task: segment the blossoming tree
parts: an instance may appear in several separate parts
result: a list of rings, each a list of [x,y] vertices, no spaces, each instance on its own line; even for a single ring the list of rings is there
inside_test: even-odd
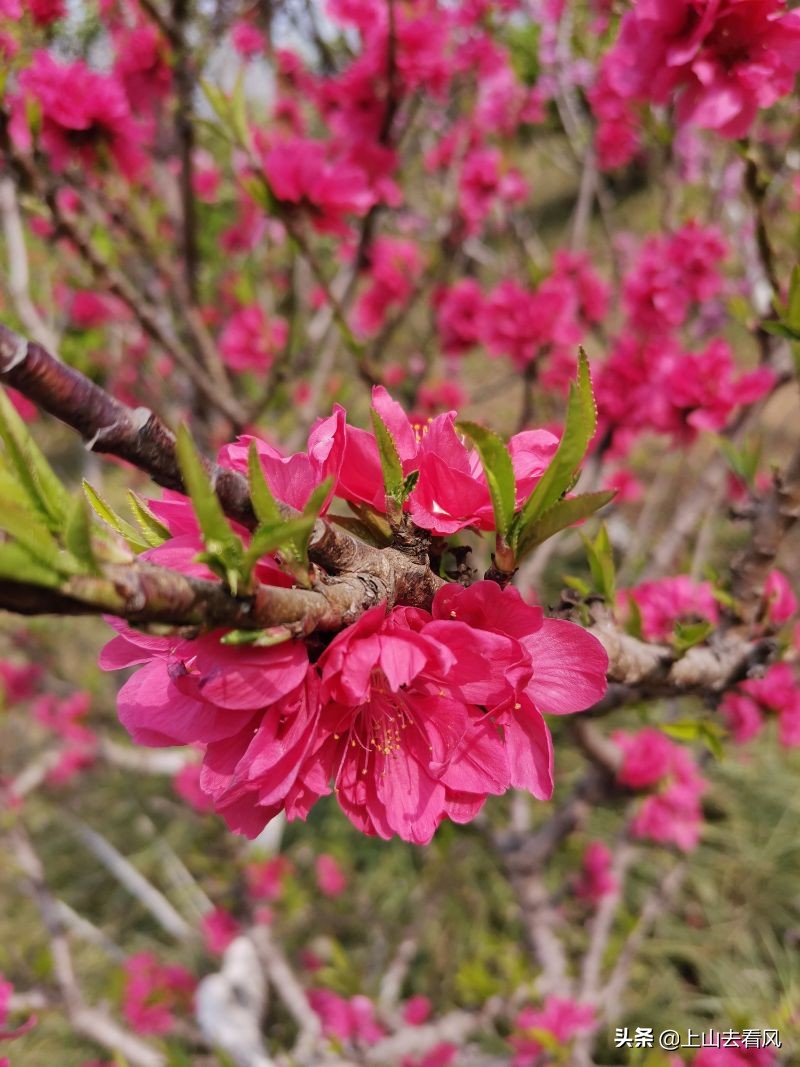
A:
[[[698,1005],[684,1011],[687,1036],[704,1021],[709,1041],[659,1046],[656,1020],[638,1017],[630,980],[648,936],[676,909],[714,817],[716,774],[773,721],[783,750],[800,745],[793,531],[800,516],[800,448],[796,439],[800,282],[788,223],[800,193],[792,91],[800,64],[800,13],[783,0],[356,0],[130,1],[0,0],[0,212],[4,258],[0,331],[0,604],[9,619],[2,632],[2,833],[14,872],[9,892],[32,900],[47,965],[32,967],[12,944],[1,960],[0,1024],[31,1063],[53,1062],[51,1040],[77,1063],[174,1064],[476,1064],[788,1064],[797,1045],[797,1009],[773,1003],[769,1019]],[[469,848],[487,896],[504,891],[524,942],[498,971],[436,1002],[421,963],[418,927],[357,977],[340,962],[369,938],[361,928],[319,949],[332,908],[346,909],[363,837],[364,916],[380,905],[383,855],[433,855],[443,834]],[[142,926],[110,936],[92,910],[62,900],[48,847],[64,828],[143,912]],[[142,872],[113,811],[158,849],[167,876]],[[113,971],[121,985],[115,1008],[96,978]],[[105,634],[98,667],[89,672],[84,644]],[[420,900],[412,867],[403,892]]]

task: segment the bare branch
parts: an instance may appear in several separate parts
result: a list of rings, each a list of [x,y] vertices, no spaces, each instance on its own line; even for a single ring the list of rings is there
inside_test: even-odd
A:
[[[8,175],[0,178],[0,210],[8,267],[8,288],[12,303],[25,330],[39,343],[53,350],[58,349],[58,337],[42,319],[31,298],[27,248],[20,213],[15,183]]]
[[[193,936],[192,928],[160,891],[153,886],[114,846],[98,833],[76,818],[70,818],[69,823],[70,827],[89,850],[117,880],[158,922],[166,932],[180,941],[185,941]]]
[[[299,1060],[316,1048],[321,1032],[321,1024],[319,1018],[313,1010],[302,986],[283,951],[273,938],[271,930],[264,924],[252,929],[250,936],[255,946],[262,964],[275,992],[298,1026],[300,1032],[294,1053]]]
[[[49,936],[54,975],[70,1022],[77,1032],[113,1054],[120,1053],[132,1067],[166,1067],[165,1057],[151,1046],[123,1028],[104,1012],[86,1005],[78,985],[58,903],[47,888],[42,864],[27,835],[21,827],[17,827],[9,836],[12,852],[18,866],[28,881]]]

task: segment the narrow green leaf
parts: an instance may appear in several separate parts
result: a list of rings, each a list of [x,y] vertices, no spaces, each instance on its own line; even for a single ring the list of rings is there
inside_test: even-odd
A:
[[[281,521],[281,523],[261,526],[253,533],[250,544],[244,553],[242,566],[244,572],[248,577],[256,562],[264,556],[288,547],[296,554],[298,541],[309,534],[316,519],[311,516],[305,516],[294,520]]]
[[[137,530],[129,523],[116,514],[110,506],[100,495],[91,484],[84,480],[82,484],[85,495],[90,505],[99,518],[117,533],[122,536],[131,549],[138,553],[146,550],[149,546],[141,537]]]
[[[89,571],[93,573],[98,573],[98,566],[91,540],[91,525],[88,506],[84,497],[76,495],[70,509],[65,526],[64,537],[65,546],[75,559]]]
[[[303,520],[310,520],[295,536],[293,540],[296,553],[302,565],[306,567],[308,563],[308,544],[316,521],[329,496],[333,483],[333,477],[331,475],[315,488],[307,501],[303,511]]]
[[[191,500],[201,531],[206,551],[196,558],[204,562],[225,581],[234,596],[238,595],[242,573],[244,550],[241,540],[233,531],[227,520],[188,430],[184,424],[178,428],[176,447],[178,461],[185,487]]]
[[[377,410],[372,407],[371,412],[372,422],[378,448],[384,482],[385,491],[387,498],[399,504],[403,503],[405,499],[405,482],[402,465],[395,442],[389,430]]]
[[[10,501],[26,511],[30,511],[35,508],[36,514],[40,519],[44,518],[31,499],[29,494],[23,485],[18,480],[15,473],[10,467],[7,455],[0,451],[0,500],[4,502]]]
[[[69,505],[69,495],[29,432],[4,390],[0,388],[0,437],[3,441],[11,464],[20,483],[27,492],[30,502],[47,521],[50,528],[55,531],[62,527]]]
[[[559,501],[528,527],[520,530],[518,537],[517,559],[521,559],[534,548],[558,532],[580,521],[589,517],[612,500],[616,494],[616,490],[606,490],[564,499]]]
[[[16,542],[38,563],[57,572],[65,572],[65,559],[60,547],[41,518],[31,510],[5,499],[0,512],[0,530]]]
[[[310,495],[303,509],[303,515],[307,517],[312,517],[315,521],[318,517],[327,500],[333,485],[333,477],[329,476],[314,489]]]
[[[406,499],[414,489],[419,479],[419,470],[412,471],[405,477],[404,484],[404,492]]]
[[[211,551],[235,551],[237,544],[241,550],[241,543],[229,525],[187,428],[183,424],[178,428],[177,441],[177,456],[185,487],[191,500],[207,547],[216,546]]]
[[[156,517],[143,500],[130,489],[128,495],[129,505],[140,528],[148,547],[158,547],[172,537],[171,532]]]
[[[800,265],[795,265],[792,272],[789,290],[787,306],[784,321],[786,325],[798,335],[800,335]]]
[[[239,144],[246,147],[252,143],[247,115],[247,103],[245,87],[244,69],[241,69],[237,79],[230,100],[230,121]]]
[[[701,727],[700,721],[687,719],[672,722],[658,724],[658,728],[664,733],[676,740],[690,742],[696,741],[700,737]]]
[[[510,454],[506,445],[500,436],[492,431],[472,422],[458,422],[457,429],[468,436],[478,452],[488,486],[493,508],[496,531],[505,539],[514,515],[516,491],[516,481]]]
[[[643,640],[643,620],[640,607],[637,601],[632,597],[627,597],[628,617],[625,628],[626,632],[640,640]]]
[[[676,649],[679,653],[683,653],[706,640],[714,628],[711,622],[705,620],[691,623],[676,622],[673,641]]]
[[[659,730],[678,741],[693,742],[702,741],[716,759],[721,759],[724,755],[722,740],[725,734],[724,728],[718,724],[704,720],[685,719],[659,724]]]
[[[558,501],[568,489],[596,431],[597,418],[588,360],[585,351],[580,348],[577,381],[571,385],[563,434],[554,457],[516,518],[511,536],[514,544],[520,531],[528,527]]]
[[[219,87],[204,79],[200,79],[200,86],[203,93],[212,110],[219,120],[227,127],[230,122],[230,104],[223,90]]]
[[[717,440],[720,449],[733,472],[749,485],[753,483],[761,457],[761,440],[748,439],[741,447],[737,447],[731,440],[720,435]]]
[[[760,323],[760,328],[770,334],[791,341],[800,341],[800,328],[791,327],[782,322],[771,320],[767,320]]]
[[[616,576],[612,545],[605,525],[603,523],[594,540],[582,535],[582,539],[586,550],[593,583],[597,591],[602,595],[609,605],[613,608],[616,597]]]
[[[54,570],[36,561],[20,544],[13,542],[0,542],[0,579],[41,586],[49,588],[58,588],[62,580],[61,576]]]
[[[255,441],[251,441],[248,454],[248,470],[250,494],[255,513],[260,523],[268,525],[279,523],[282,519],[282,513],[279,505],[272,493],[266,480],[259,458]]]
[[[284,626],[258,630],[239,630],[231,631],[221,638],[221,643],[228,645],[252,645],[258,647],[270,647],[291,640],[293,636],[291,631]]]
[[[588,597],[591,593],[591,587],[589,583],[582,578],[575,576],[565,575],[561,578],[567,586],[577,592],[584,597]]]

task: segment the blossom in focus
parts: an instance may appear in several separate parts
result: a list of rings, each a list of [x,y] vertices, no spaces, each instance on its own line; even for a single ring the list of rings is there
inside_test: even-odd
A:
[[[105,670],[139,666],[118,693],[118,716],[136,742],[150,746],[191,745],[202,750],[201,768],[185,770],[175,784],[195,807],[212,805],[234,831],[255,837],[280,810],[290,819],[305,818],[317,800],[333,791],[346,816],[363,832],[426,844],[444,818],[463,823],[475,817],[489,795],[500,795],[513,785],[546,800],[552,793],[552,742],[542,714],[570,714],[593,705],[605,693],[607,656],[597,639],[575,624],[545,618],[540,608],[526,604],[518,592],[484,580],[468,588],[448,583],[435,594],[430,610],[377,604],[339,632],[311,659],[306,641],[288,640],[268,646],[226,643],[220,630],[193,638],[147,634],[111,620],[119,634],[104,649],[100,661]],[[381,387],[374,390],[373,403],[396,443],[404,472],[419,472],[409,503],[410,514],[423,526],[444,534],[470,525],[493,529],[493,509],[481,463],[455,431],[455,412],[436,417],[419,429]],[[302,510],[314,489],[330,478],[339,497],[380,505],[383,494],[380,462],[373,434],[346,425],[343,409],[314,425],[305,451],[286,457],[261,440],[244,437],[220,450],[219,464],[245,473],[253,444],[267,482],[278,500]],[[142,558],[195,577],[216,580],[198,556],[203,544],[190,501],[169,490],[149,506],[173,536]],[[527,431],[513,436],[509,445],[519,504],[527,498],[555,452],[558,440],[546,431]],[[255,565],[254,578],[264,587],[290,587],[295,580],[267,553]],[[319,858],[321,891],[334,895],[344,890],[343,877],[329,856]],[[246,543],[249,532],[233,524]]]
[[[265,478],[276,499],[300,511],[305,507],[313,491],[330,476],[335,481],[339,477],[344,459],[346,433],[343,410],[337,406],[333,415],[316,421],[309,434],[306,451],[285,456],[262,439],[245,435],[221,449],[218,457],[220,464],[246,474],[248,469],[248,454],[251,442],[254,442]],[[330,500],[323,505],[323,513]]]
[[[420,845],[428,842],[444,817],[463,822],[475,815],[490,793],[501,794],[509,787],[509,771],[499,731],[472,701],[489,699],[499,680],[493,671],[478,679],[467,658],[475,654],[476,644],[460,622],[449,633],[427,632],[429,615],[415,608],[396,608],[387,616],[382,606],[365,612],[358,621],[336,636],[320,658],[324,709],[320,721],[324,740],[317,757],[326,781],[332,778],[339,803],[352,822],[363,832],[389,838],[395,834]],[[484,650],[492,656],[496,671],[512,665],[513,650],[493,642]]]

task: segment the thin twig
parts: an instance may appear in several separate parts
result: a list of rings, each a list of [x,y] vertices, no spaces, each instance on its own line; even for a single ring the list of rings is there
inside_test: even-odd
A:
[[[192,928],[161,892],[144,877],[108,840],[77,818],[72,817],[67,821],[70,828],[88,849],[114,877],[156,920],[164,930],[179,941],[186,941],[195,936]]]

